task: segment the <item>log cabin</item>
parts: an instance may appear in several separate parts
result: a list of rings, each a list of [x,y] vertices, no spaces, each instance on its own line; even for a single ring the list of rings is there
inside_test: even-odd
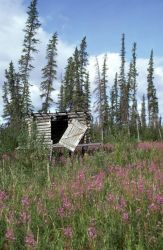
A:
[[[43,139],[43,143],[47,145],[58,145],[59,142],[69,125],[70,124],[71,124],[74,119],[79,122],[85,126],[87,126],[87,130],[86,132],[81,139],[79,143],[79,144],[88,143],[90,142],[90,129],[91,115],[87,112],[64,112],[46,113],[42,113],[38,112],[36,113],[32,113],[27,115],[26,122],[27,122],[29,135],[30,135],[32,130],[33,124],[37,125],[36,126],[37,136],[38,139]]]

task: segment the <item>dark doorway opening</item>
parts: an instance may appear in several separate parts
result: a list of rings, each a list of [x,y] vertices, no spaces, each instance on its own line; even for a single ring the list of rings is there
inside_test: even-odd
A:
[[[68,126],[68,116],[66,115],[61,115],[59,116],[60,115],[56,116],[54,120],[53,119],[52,117],[51,124],[51,140],[53,141],[53,145],[54,144],[58,143]]]

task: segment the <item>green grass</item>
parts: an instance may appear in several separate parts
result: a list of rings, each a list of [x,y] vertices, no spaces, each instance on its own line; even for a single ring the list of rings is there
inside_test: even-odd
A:
[[[162,173],[163,161],[162,147],[156,148],[150,147],[146,149],[139,147],[135,144],[125,143],[118,143],[113,146],[113,151],[109,153],[102,150],[92,155],[86,154],[84,158],[64,159],[53,158],[50,164],[44,152],[36,151],[27,151],[7,154],[3,154],[0,166],[0,249],[56,249],[60,250],[65,249],[96,249],[117,250],[121,249],[132,250],[139,250],[162,249],[163,241],[161,233],[163,196],[162,191],[163,171]]]

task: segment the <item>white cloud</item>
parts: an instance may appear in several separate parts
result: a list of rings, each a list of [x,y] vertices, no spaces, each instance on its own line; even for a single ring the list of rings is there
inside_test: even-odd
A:
[[[142,96],[144,93],[146,96],[147,86],[147,71],[148,63],[149,59],[145,58],[138,58],[137,61],[137,65],[138,75],[137,79],[138,87],[138,94],[137,96],[139,104],[141,102]],[[155,86],[157,90],[157,93],[159,101],[159,107],[160,113],[163,117],[163,58],[154,58],[154,65],[155,69],[154,80]],[[108,52],[107,55],[108,61],[107,59],[108,71],[108,94],[114,81],[116,71],[117,72],[119,72],[120,64],[120,60],[119,53],[112,53]],[[91,85],[91,89],[92,93],[95,88],[95,66],[96,58],[95,56],[91,56],[89,62],[88,71],[89,69],[90,75]],[[102,66],[104,57],[104,53],[97,56],[100,68],[101,70]],[[126,72],[128,71],[129,63],[127,60],[126,65]],[[137,106],[140,107],[140,105]]]
[[[25,25],[26,17],[26,11],[23,5],[23,0],[0,0],[0,115],[1,117],[3,108],[2,101],[2,86],[4,79],[4,71],[8,66],[9,63],[12,59],[16,66],[20,57],[22,48],[23,37],[24,35],[22,31]],[[39,46],[39,53],[35,57],[34,64],[35,68],[31,74],[31,82],[33,86],[31,88],[31,95],[33,104],[36,109],[39,109],[41,105],[40,94],[39,86],[41,81],[41,68],[45,66],[46,62],[45,57],[47,43],[51,35],[41,28],[40,27],[39,34],[40,43]],[[66,65],[68,57],[72,55],[75,45],[73,44],[69,44],[63,41],[59,40],[58,49],[58,79],[54,87],[56,89],[52,96],[56,102],[59,90],[60,81],[61,73],[63,76],[64,69]],[[158,90],[158,94],[160,107],[160,112],[163,116],[163,58],[155,58],[155,85]],[[146,82],[148,59],[144,58],[138,58],[137,63],[139,75],[138,78],[138,95],[139,101],[143,93],[146,93],[147,84]],[[107,52],[108,58],[108,92],[112,85],[116,72],[119,72],[120,62],[119,53],[113,53]],[[95,73],[95,56],[91,55],[89,59],[89,64],[88,69],[90,73],[91,89],[92,93],[95,87],[94,83]],[[101,68],[102,66],[104,53],[97,56]],[[129,62],[127,62],[126,69],[128,66]],[[55,106],[51,109],[55,110]]]
[[[17,63],[20,57],[21,53],[24,34],[22,30],[23,30],[27,16],[26,15],[26,11],[24,8],[22,0],[0,0],[0,117],[2,114],[3,109],[2,94],[2,86],[4,79],[4,72],[6,68],[8,68],[9,63],[12,59],[17,69]],[[40,27],[38,37],[41,43],[38,45],[39,53],[35,55],[35,60],[33,63],[35,67],[31,74],[31,84],[33,85],[31,88],[31,96],[33,105],[36,109],[40,108],[40,92],[39,87],[41,80],[41,70],[46,64],[45,56],[46,54],[46,49],[48,41],[52,34],[48,33]],[[58,45],[58,59],[57,57],[58,65],[58,80],[60,78],[62,71],[66,65],[67,58],[72,55],[75,46],[59,40]],[[55,102],[58,95],[59,82],[57,81],[55,84],[55,88],[56,90],[53,96],[55,95]],[[7,14],[10,13],[10,15]]]

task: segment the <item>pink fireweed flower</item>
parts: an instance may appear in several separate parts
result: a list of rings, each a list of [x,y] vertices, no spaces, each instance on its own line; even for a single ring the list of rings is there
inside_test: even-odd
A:
[[[72,204],[68,198],[68,196],[67,198],[66,196],[62,198],[62,202],[63,206],[66,210],[71,210],[72,208]]]
[[[30,203],[29,197],[28,196],[24,196],[21,201],[23,206],[25,207],[29,207]]]
[[[104,172],[101,172],[96,175],[92,177],[92,179],[88,184],[88,190],[92,190],[101,191],[102,187],[103,189],[104,184],[104,180],[105,174]]]
[[[60,217],[64,217],[65,215],[65,211],[64,207],[62,207],[58,209],[58,213]]]
[[[30,218],[29,214],[25,211],[23,211],[20,215],[20,222],[24,224],[28,222]]]
[[[141,193],[145,192],[144,191],[144,180],[141,178],[140,178],[137,183],[138,187],[138,191]]]
[[[2,191],[0,191],[0,202],[2,202],[7,199],[8,196],[7,196],[6,192]]]
[[[91,239],[95,239],[97,236],[97,232],[95,227],[89,227],[87,233],[88,233],[88,237]]]
[[[116,197],[111,193],[109,193],[107,197],[107,201],[110,203],[113,203],[115,201]]]
[[[115,205],[113,207],[116,211],[121,212],[123,210],[119,204]]]
[[[72,227],[68,226],[68,227],[63,228],[63,235],[67,238],[72,238],[73,234],[73,232]]]
[[[10,241],[14,241],[15,239],[15,237],[12,229],[7,229],[6,233],[5,234],[6,239]]]
[[[128,213],[126,212],[124,213],[123,213],[122,217],[124,221],[128,221],[129,217]]]
[[[162,205],[163,203],[163,195],[157,194],[159,195],[156,195],[155,199],[157,203],[157,204]]]
[[[34,235],[32,233],[28,233],[25,238],[25,243],[27,247],[35,247],[37,243],[34,238]]]
[[[156,204],[152,203],[149,207],[150,210],[154,212],[158,210],[158,206]]]
[[[119,201],[119,204],[121,208],[125,207],[126,206],[126,202],[124,198],[122,196]]]
[[[77,174],[77,179],[80,181],[84,181],[85,179],[85,173],[83,171],[79,171],[78,176]]]
[[[154,172],[154,174],[157,170],[157,165],[153,162],[152,162],[149,167],[149,171],[152,172]]]
[[[148,150],[152,148],[153,147],[152,143],[146,142],[142,142],[138,144],[138,148],[144,150]]]

